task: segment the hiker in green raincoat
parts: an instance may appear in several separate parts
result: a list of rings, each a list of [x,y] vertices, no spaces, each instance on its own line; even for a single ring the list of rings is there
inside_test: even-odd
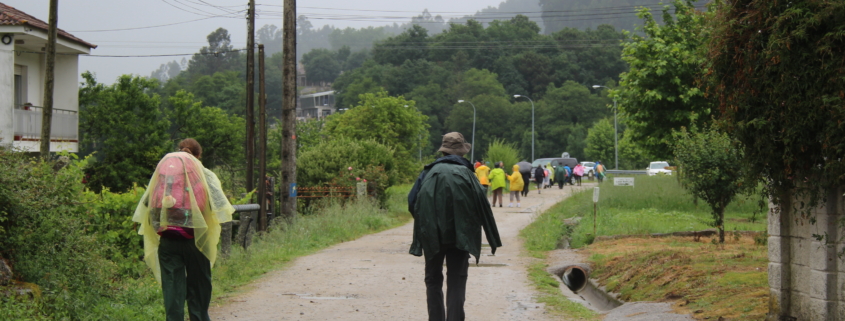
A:
[[[555,179],[555,183],[556,181],[560,189],[562,189],[565,182],[568,174],[564,167],[565,166],[560,165],[555,167],[554,175]]]
[[[410,254],[417,256],[425,255],[425,279],[429,320],[464,320],[465,315],[463,306],[465,301],[467,277],[470,253],[478,261],[481,249],[481,233],[483,229],[493,254],[501,244],[495,220],[484,190],[474,174],[472,164],[463,157],[469,150],[470,146],[460,133],[452,132],[443,136],[442,146],[439,150],[444,155],[426,166],[416,181],[408,197],[409,210],[414,218],[414,231]],[[444,258],[448,271],[446,302],[445,307],[442,288],[444,279],[442,272]]]

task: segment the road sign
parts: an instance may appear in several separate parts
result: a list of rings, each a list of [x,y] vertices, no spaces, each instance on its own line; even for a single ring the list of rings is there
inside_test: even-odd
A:
[[[630,186],[634,187],[635,181],[634,177],[614,177],[614,186]]]
[[[599,198],[599,187],[594,187],[593,200],[594,203],[597,203]]]
[[[298,184],[294,183],[290,183],[290,187],[289,196],[292,197],[297,197],[297,192],[296,185]]]

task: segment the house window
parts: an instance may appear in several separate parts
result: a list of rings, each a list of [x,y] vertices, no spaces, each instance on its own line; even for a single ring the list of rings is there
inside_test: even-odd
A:
[[[14,65],[14,108],[22,108],[22,105],[27,102],[26,93],[26,72],[25,74],[26,67],[19,65]]]

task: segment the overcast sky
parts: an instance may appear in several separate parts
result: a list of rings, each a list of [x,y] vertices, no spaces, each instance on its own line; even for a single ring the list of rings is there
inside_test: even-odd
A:
[[[234,47],[246,47],[246,28],[245,11],[248,1],[224,0],[59,0],[59,27],[88,42],[98,45],[97,49],[92,50],[92,55],[136,55],[191,54],[206,44],[206,36],[218,27],[226,28],[230,32]],[[502,0],[431,0],[423,1],[377,0],[349,1],[345,0],[299,0],[296,15],[306,15],[316,28],[327,24],[339,27],[351,27],[380,26],[395,23],[405,23],[426,9],[434,15],[442,15],[446,20],[472,14],[489,6],[497,7]],[[121,74],[135,74],[147,76],[162,64],[174,60],[180,61],[183,57],[127,58],[80,57],[80,73],[87,70],[94,72],[100,82],[111,83]],[[282,25],[281,15],[283,0],[257,0],[258,15],[256,29],[266,24]],[[44,21],[48,20],[49,0],[0,0],[4,3]],[[112,30],[174,24],[176,25],[143,29],[90,32],[94,30]]]

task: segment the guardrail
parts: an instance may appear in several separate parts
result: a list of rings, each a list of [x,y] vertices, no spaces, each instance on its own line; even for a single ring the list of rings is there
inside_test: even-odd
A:
[[[607,175],[608,174],[627,175],[646,175],[648,171],[644,170],[606,170]]]
[[[240,220],[235,220],[221,224],[221,237],[220,241],[221,251],[221,255],[224,257],[230,253],[233,237],[233,227],[238,225],[238,232],[235,236],[235,242],[240,245],[245,249],[251,245],[252,238],[255,232],[260,208],[260,204],[243,204],[241,205],[232,205],[235,209],[235,213],[241,213]],[[273,215],[271,211],[267,212],[268,222],[272,220]]]

